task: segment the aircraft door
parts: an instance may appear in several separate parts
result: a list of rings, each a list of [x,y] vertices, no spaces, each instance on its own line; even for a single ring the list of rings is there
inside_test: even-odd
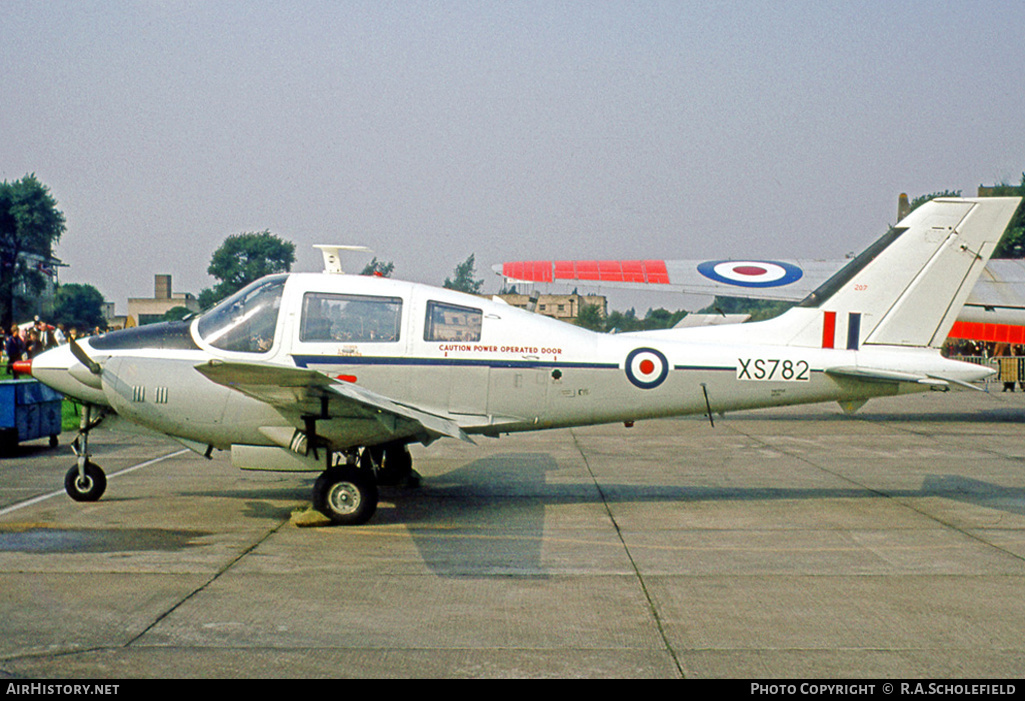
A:
[[[454,366],[449,368],[449,393],[448,408],[451,413],[483,416],[488,414],[489,379],[490,368],[486,366]]]
[[[444,377],[444,390],[439,396],[447,396],[447,409],[450,413],[478,416],[486,416],[489,412],[488,400],[492,370],[488,364],[486,355],[475,354],[475,349],[480,347],[483,321],[483,309],[433,300],[428,300],[425,305],[423,342],[438,349],[442,356],[437,359],[438,369],[444,368],[442,373],[431,373],[438,377]]]
[[[489,412],[498,420],[525,420],[533,425],[543,418],[546,400],[549,370],[545,368],[494,368],[491,373],[490,382]]]

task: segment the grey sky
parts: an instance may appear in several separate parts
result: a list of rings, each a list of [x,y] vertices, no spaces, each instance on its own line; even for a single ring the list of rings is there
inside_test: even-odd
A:
[[[151,296],[154,272],[173,274],[175,290],[197,293],[214,282],[205,271],[214,250],[229,234],[266,229],[297,244],[298,269],[320,270],[314,243],[365,244],[396,265],[395,277],[438,284],[471,252],[490,292],[499,285],[489,266],[504,260],[563,258],[837,257],[866,245],[894,221],[897,197],[954,188],[974,196],[978,184],[1020,180],[1025,165],[1024,2],[613,2],[516,2],[372,2],[62,1],[4,0],[0,34],[0,179],[13,180],[33,171],[51,189],[69,223],[56,254],[68,264],[61,281],[92,283],[124,313],[127,296]]]

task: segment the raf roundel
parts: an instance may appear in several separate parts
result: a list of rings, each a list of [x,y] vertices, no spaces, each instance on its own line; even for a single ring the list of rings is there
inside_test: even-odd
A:
[[[697,266],[698,272],[705,277],[720,283],[744,287],[774,287],[787,285],[797,281],[804,275],[800,267],[787,263],[778,261],[706,261]]]
[[[638,348],[628,354],[625,364],[625,372],[630,382],[641,389],[652,389],[662,384],[668,375],[669,367],[667,359],[660,351],[650,348]]]

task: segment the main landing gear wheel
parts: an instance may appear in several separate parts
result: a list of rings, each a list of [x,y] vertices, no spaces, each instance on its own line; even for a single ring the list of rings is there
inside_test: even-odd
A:
[[[331,468],[322,473],[315,482],[313,490],[313,502],[314,508],[335,523],[341,525],[356,525],[364,523],[372,517],[376,510],[378,502],[378,488],[371,470],[360,469],[352,465],[346,465]]]
[[[64,483],[67,494],[75,501],[84,502],[97,501],[105,491],[106,485],[106,478],[103,470],[91,462],[86,461],[82,470],[76,465],[67,472]]]

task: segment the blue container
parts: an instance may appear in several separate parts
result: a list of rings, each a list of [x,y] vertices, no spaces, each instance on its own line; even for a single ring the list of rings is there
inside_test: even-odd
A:
[[[62,423],[61,410],[63,395],[35,380],[0,380],[0,450],[11,450],[17,443],[49,436],[51,445],[56,445]]]

